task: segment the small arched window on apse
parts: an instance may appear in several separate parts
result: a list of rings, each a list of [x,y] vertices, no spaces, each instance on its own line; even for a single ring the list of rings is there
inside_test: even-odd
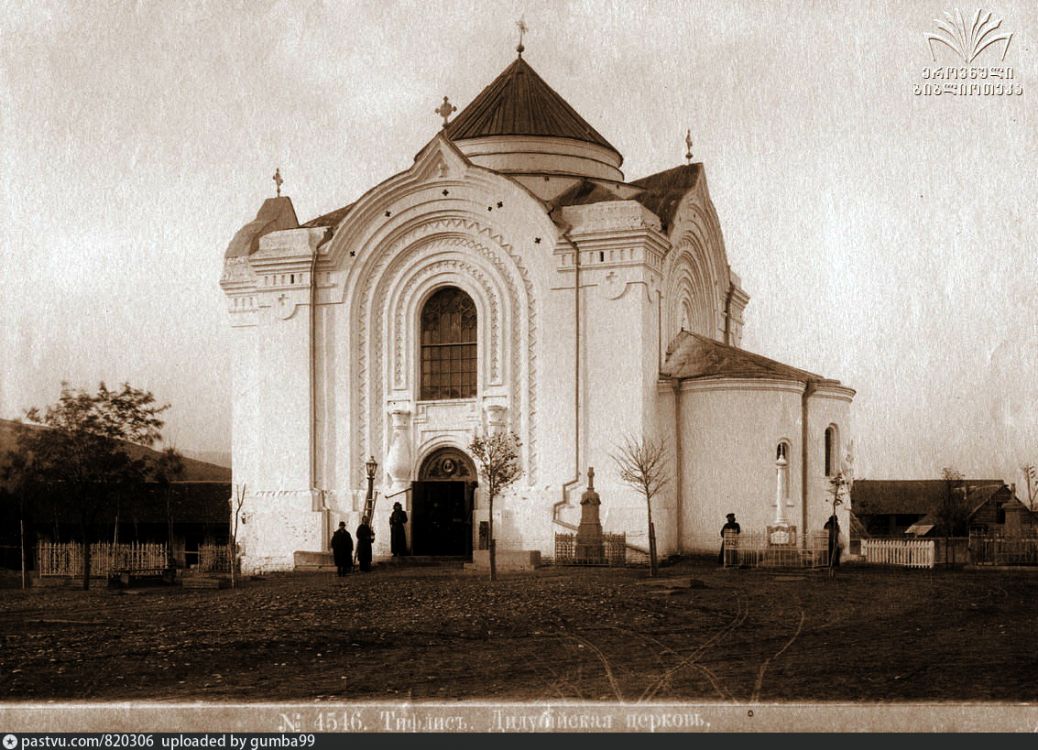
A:
[[[420,400],[437,400],[469,398],[476,396],[477,330],[477,312],[474,302],[468,294],[456,287],[445,287],[432,294],[423,307],[421,317],[421,373]]]
[[[785,459],[788,463],[789,459],[789,441],[783,440],[777,444],[776,451],[776,461],[780,459]]]
[[[836,425],[832,424],[826,428],[824,435],[824,460],[825,476],[829,477],[834,475],[838,471],[839,459],[838,460],[839,446],[838,431]]]

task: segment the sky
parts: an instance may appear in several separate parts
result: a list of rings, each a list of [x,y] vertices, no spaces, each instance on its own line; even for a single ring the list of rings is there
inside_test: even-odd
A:
[[[951,465],[968,475],[1022,483],[1019,467],[1038,458],[1038,12],[1025,0],[986,7],[1013,38],[980,52],[973,67],[1012,67],[1022,96],[918,96],[924,68],[964,63],[950,49],[926,45],[945,12],[960,10],[970,23],[977,8],[941,2],[396,2],[53,2],[0,0],[0,418],[55,401],[62,381],[88,388],[127,381],[170,403],[164,439],[182,450],[229,451],[231,426],[230,330],[218,281],[227,243],[272,192],[276,166],[302,221],[341,206],[408,165],[441,124],[433,110],[446,94],[461,108],[514,59],[517,18],[525,18],[527,61],[625,156],[624,175],[632,180],[682,163],[689,128],[718,212],[730,263],[749,295],[743,348],[843,381],[857,390],[854,409],[855,474],[870,478],[929,478]]]

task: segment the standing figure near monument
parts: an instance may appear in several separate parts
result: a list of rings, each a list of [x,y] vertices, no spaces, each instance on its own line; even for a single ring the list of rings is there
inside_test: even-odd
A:
[[[346,528],[345,522],[340,522],[338,530],[333,534],[330,544],[337,569],[337,574],[341,577],[347,575],[352,569],[353,548],[354,548],[353,540],[349,532]]]
[[[824,525],[823,528],[828,531],[828,550],[830,567],[839,567],[841,554],[841,539],[840,528],[837,517],[834,513],[829,518]]]
[[[374,535],[370,527],[368,518],[364,517],[356,532],[357,555],[359,566],[361,572],[370,572],[372,568],[371,564],[372,558],[372,543],[374,539]]]
[[[395,502],[389,521],[391,532],[391,552],[394,557],[407,555],[407,550],[405,526],[408,520],[407,513],[403,510],[400,502]]]
[[[725,545],[724,540],[726,531],[731,531],[737,535],[741,533],[741,528],[734,513],[728,513],[726,517],[727,521],[724,525],[721,530],[722,545],[719,553],[718,564],[724,565],[725,561]]]

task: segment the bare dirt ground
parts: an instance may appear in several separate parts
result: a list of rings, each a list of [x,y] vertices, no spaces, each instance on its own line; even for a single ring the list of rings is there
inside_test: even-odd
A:
[[[250,581],[239,590],[142,589],[126,593],[48,588],[0,591],[0,700],[231,700],[516,699],[785,701],[1038,700],[1038,654],[1032,644],[1038,625],[1038,577],[1035,572],[951,571],[892,571],[846,566],[831,580],[824,572],[724,571],[706,563],[686,562],[662,570],[663,584],[648,581],[644,570],[547,569],[490,582],[483,577],[448,569],[385,569],[340,580],[331,574],[288,575]],[[706,587],[688,588],[693,577]]]

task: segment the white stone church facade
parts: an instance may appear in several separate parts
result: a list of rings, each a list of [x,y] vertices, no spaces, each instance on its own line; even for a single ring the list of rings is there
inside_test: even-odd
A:
[[[829,482],[849,444],[852,390],[838,383],[739,349],[747,296],[729,265],[702,164],[687,164],[631,182],[621,173],[622,155],[519,58],[421,149],[410,169],[391,177],[337,211],[300,224],[289,197],[270,198],[229,243],[222,280],[233,328],[233,482],[245,492],[239,531],[246,571],[292,569],[294,552],[324,550],[340,519],[355,529],[364,509],[366,459],[376,458],[375,557],[388,555],[390,507],[398,500],[410,514],[409,542],[415,554],[471,556],[488,508],[466,448],[475,434],[511,429],[522,439],[522,477],[494,507],[498,550],[537,550],[550,559],[556,535],[576,528],[588,467],[595,467],[604,531],[625,532],[632,547],[647,548],[645,502],[620,479],[611,455],[625,436],[659,438],[668,446],[670,482],[653,507],[660,554],[716,550],[726,513],[735,512],[744,530],[763,529],[780,513],[800,530],[820,530],[829,513]]]

